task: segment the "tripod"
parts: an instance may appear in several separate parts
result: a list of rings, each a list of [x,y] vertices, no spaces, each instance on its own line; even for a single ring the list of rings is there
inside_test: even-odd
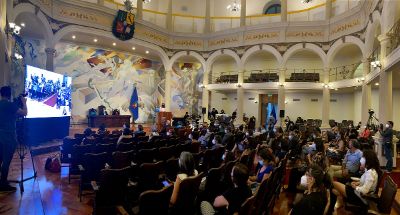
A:
[[[377,130],[377,126],[378,127],[376,123],[375,125],[375,121],[379,123],[379,120],[373,115],[375,114],[370,114],[369,118],[367,122],[367,126],[370,126],[373,130]]]
[[[8,182],[14,183],[18,183],[19,184],[21,195],[24,191],[24,182],[32,179],[36,179],[37,175],[37,171],[36,171],[34,162],[32,154],[31,147],[26,145],[24,139],[25,130],[24,129],[24,118],[21,118],[17,120],[17,135],[19,144],[18,145],[16,150],[19,156],[20,162],[21,173],[20,176],[20,180],[12,180]],[[26,178],[24,178],[24,160],[29,151],[33,170],[33,176]]]

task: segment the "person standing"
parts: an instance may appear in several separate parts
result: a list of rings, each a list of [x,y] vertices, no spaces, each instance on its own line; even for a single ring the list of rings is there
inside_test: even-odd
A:
[[[386,171],[389,173],[391,173],[393,166],[392,150],[393,144],[392,145],[393,135],[393,121],[388,121],[385,126],[385,127],[384,131],[382,127],[379,128],[379,131],[381,135],[383,138],[383,146],[385,157],[387,160],[386,167]]]
[[[11,101],[11,89],[9,86],[5,86],[0,89],[1,98],[0,103],[0,147],[1,151],[0,156],[1,171],[0,184],[0,192],[8,192],[17,190],[15,187],[9,185],[7,178],[8,178],[9,167],[15,151],[17,145],[16,126],[16,121],[17,117],[22,116],[26,116],[27,114],[26,98],[20,96],[20,107],[15,103]]]

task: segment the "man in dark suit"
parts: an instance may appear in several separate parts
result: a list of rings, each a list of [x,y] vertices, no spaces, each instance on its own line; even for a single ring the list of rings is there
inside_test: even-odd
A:
[[[385,128],[383,131],[383,127],[382,125],[379,129],[379,131],[383,138],[382,146],[383,146],[385,157],[387,160],[386,167],[386,171],[389,173],[391,173],[393,166],[392,150],[393,144],[392,142],[393,138],[393,121],[388,121],[385,126]]]

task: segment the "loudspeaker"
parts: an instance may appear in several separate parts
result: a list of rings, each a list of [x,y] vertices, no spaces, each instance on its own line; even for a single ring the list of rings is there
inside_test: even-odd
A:
[[[207,112],[207,110],[204,106],[202,109],[202,114],[206,114]]]
[[[280,116],[279,114],[280,118],[284,118],[285,116],[285,110],[280,110]]]

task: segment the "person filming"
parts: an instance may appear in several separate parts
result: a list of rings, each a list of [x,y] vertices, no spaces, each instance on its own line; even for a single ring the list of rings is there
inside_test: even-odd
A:
[[[0,103],[0,150],[1,148],[0,157],[1,172],[0,183],[0,192],[11,192],[16,190],[16,188],[9,185],[7,178],[11,161],[17,145],[16,126],[16,121],[18,117],[27,115],[26,99],[22,96],[15,102],[11,102],[11,87],[5,86],[0,89],[1,98]]]
[[[391,174],[393,166],[392,149],[393,145],[392,141],[393,137],[393,121],[388,121],[385,126],[385,130],[382,125],[381,127],[380,125],[379,131],[381,135],[383,138],[383,146],[385,157],[387,160],[386,167],[386,171]]]

